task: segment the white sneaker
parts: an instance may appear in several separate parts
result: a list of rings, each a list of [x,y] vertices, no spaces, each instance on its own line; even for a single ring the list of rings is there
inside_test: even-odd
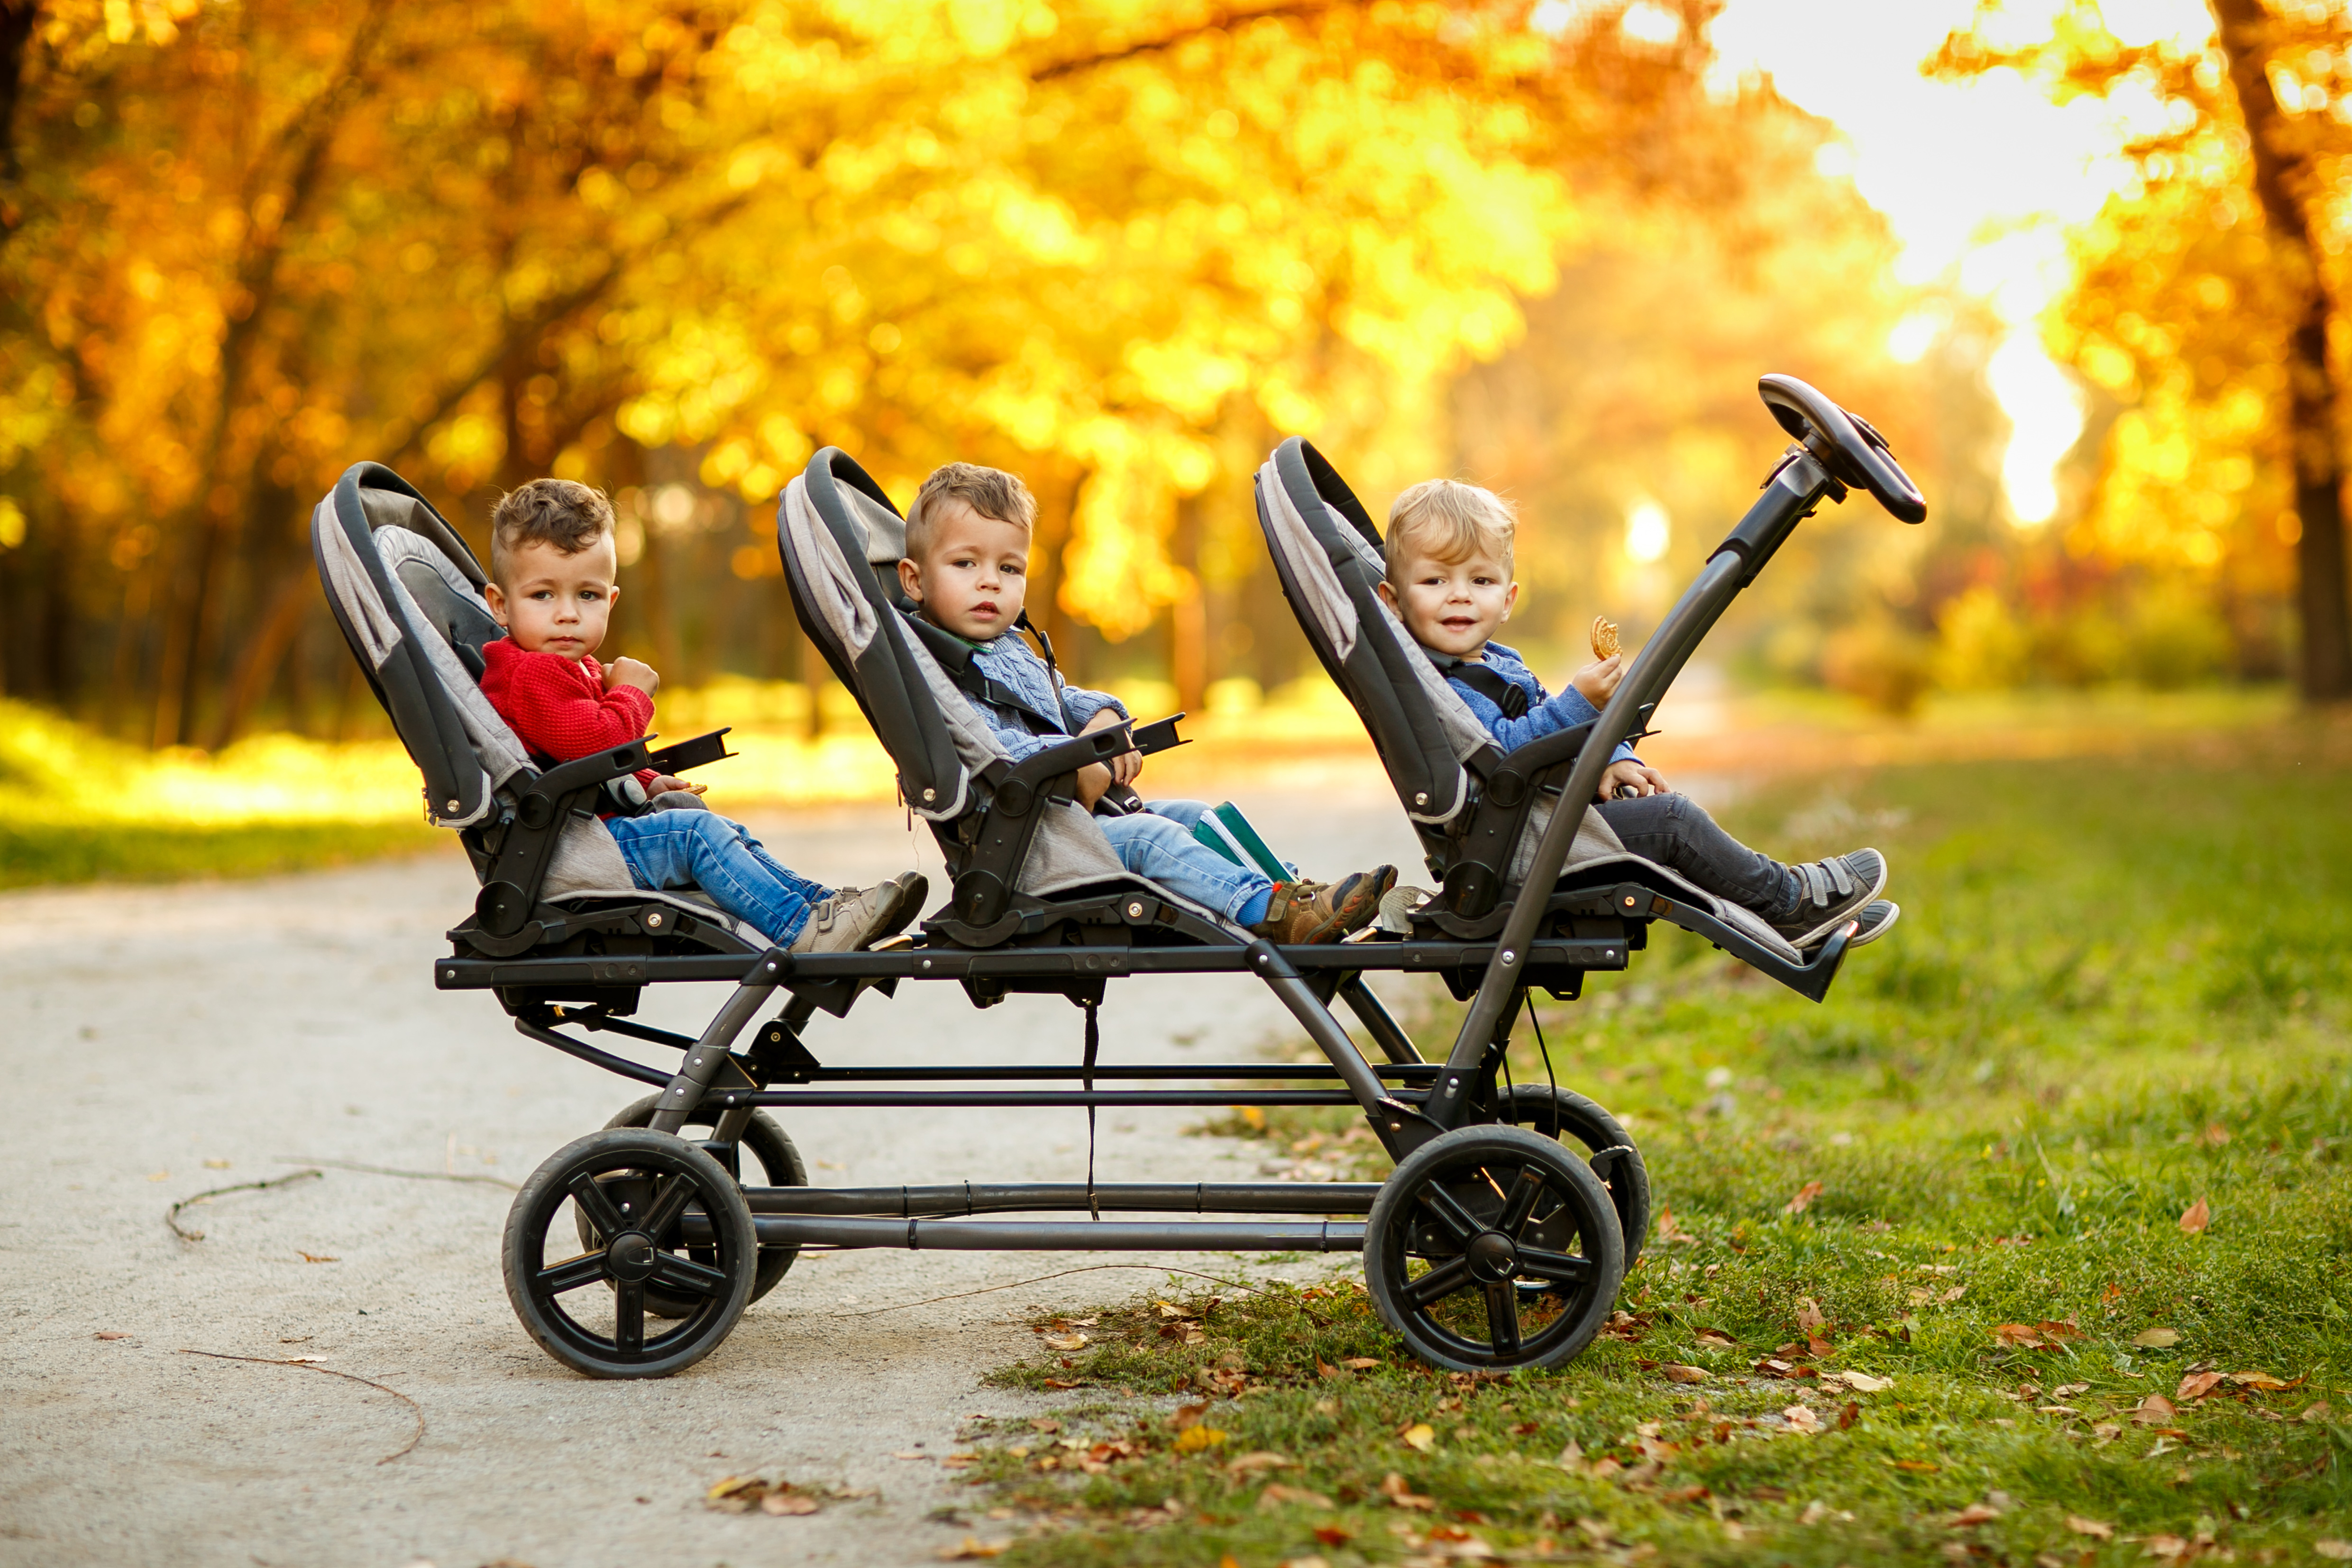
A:
[[[928,890],[927,879],[919,872],[908,871],[869,889],[842,886],[832,897],[817,904],[787,951],[793,952],[824,953],[857,952],[901,929],[916,915]]]

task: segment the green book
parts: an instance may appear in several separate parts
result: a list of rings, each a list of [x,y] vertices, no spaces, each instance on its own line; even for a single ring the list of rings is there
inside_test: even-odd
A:
[[[1202,816],[1192,830],[1192,837],[1236,865],[1257,870],[1277,883],[1290,880],[1291,873],[1276,856],[1237,806],[1228,801]]]

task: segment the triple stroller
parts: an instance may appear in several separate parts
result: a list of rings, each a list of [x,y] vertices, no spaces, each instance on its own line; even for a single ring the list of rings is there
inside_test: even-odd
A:
[[[777,537],[794,611],[890,754],[907,807],[931,826],[952,881],[947,900],[909,934],[866,952],[789,953],[694,894],[634,888],[597,814],[612,784],[646,767],[676,774],[726,756],[722,731],[653,751],[644,740],[541,770],[480,692],[481,648],[502,634],[483,603],[484,572],[463,540],[416,490],[382,465],[356,464],[313,511],[313,550],[331,610],[424,779],[428,818],[459,833],[481,888],[433,975],[440,990],[490,991],[523,1035],[653,1090],[539,1166],[515,1199],[502,1248],[508,1294],[527,1331],[555,1359],[592,1377],[661,1377],[709,1355],[807,1247],[972,1250],[1361,1252],[1371,1301],[1414,1354],[1457,1372],[1561,1365],[1599,1332],[1648,1228],[1648,1180],[1638,1148],[1601,1105],[1553,1084],[1508,1083],[1503,1060],[1531,990],[1573,1000],[1587,972],[1627,969],[1655,920],[1685,928],[1812,1001],[1827,995],[1855,929],[1850,922],[1804,954],[1752,915],[1627,852],[1588,810],[1617,742],[1640,731],[1698,644],[1804,517],[1862,489],[1906,522],[1926,507],[1874,430],[1801,381],[1771,375],[1759,390],[1794,445],[1639,654],[1597,721],[1503,752],[1380,600],[1381,533],[1336,469],[1304,439],[1285,440],[1255,474],[1256,513],[1286,598],[1324,667],[1360,714],[1441,889],[1421,907],[1337,944],[1277,945],[1123,869],[1073,791],[1081,767],[1177,743],[1173,721],[1099,729],[1013,763],[907,614],[897,574],[905,523],[881,488],[839,449],[820,450],[781,499]],[[819,1188],[772,1110],[906,1107],[1356,1106],[1396,1164],[1381,1183],[994,1184]],[[1064,995],[1085,1012],[1084,1056],[1066,1066],[827,1064],[807,1039],[816,1016],[885,1005],[902,982],[956,980],[981,1008],[1016,992]],[[1095,1013],[1110,981],[1133,974],[1246,974],[1271,991],[1320,1050],[1324,1063],[1139,1064],[1100,1060]],[[1375,995],[1370,975],[1437,973],[1465,1009],[1443,1057],[1427,1057]],[[734,987],[698,1037],[635,1021],[644,986],[692,981]],[[677,1053],[676,1067],[653,1067],[586,1037]],[[1342,1004],[1374,1047],[1360,1049],[1335,1009]]]

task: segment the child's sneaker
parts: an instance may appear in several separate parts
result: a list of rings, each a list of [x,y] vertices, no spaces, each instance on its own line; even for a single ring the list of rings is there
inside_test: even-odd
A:
[[[1378,917],[1381,898],[1394,886],[1395,868],[1384,864],[1366,872],[1354,873],[1332,885],[1302,880],[1275,884],[1265,918],[1249,928],[1253,933],[1284,945],[1336,942]]]
[[[1865,945],[1882,936],[1896,923],[1901,912],[1899,905],[1890,900],[1879,900],[1866,906],[1853,917],[1858,929],[1847,942],[1847,951]]]
[[[1864,848],[1790,868],[1804,885],[1797,909],[1785,920],[1775,923],[1775,930],[1793,945],[1801,949],[1811,945],[1878,900],[1886,884],[1889,870],[1884,856],[1874,848]]]
[[[866,890],[845,886],[815,907],[787,951],[794,952],[823,953],[856,952],[901,930],[918,914],[928,889],[927,879],[919,872],[909,870]]]

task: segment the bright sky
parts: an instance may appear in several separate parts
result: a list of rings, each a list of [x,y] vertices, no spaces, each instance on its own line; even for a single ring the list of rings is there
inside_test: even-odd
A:
[[[2147,126],[2162,113],[2153,101],[2106,103],[2084,99],[2062,110],[2011,71],[1958,84],[1926,80],[1916,68],[1949,31],[1970,21],[1974,0],[1730,0],[1711,31],[1727,79],[1760,69],[1795,103],[1836,123],[1851,145],[1825,152],[1824,172],[1850,173],[1862,195],[1886,216],[1905,247],[1900,268],[1914,281],[1946,278],[1990,302],[2012,330],[1989,365],[1990,386],[2015,426],[2002,476],[2015,520],[2028,527],[2049,520],[2058,504],[2051,473],[2082,430],[2081,403],[2074,383],[2041,352],[2033,321],[2066,280],[2063,226],[2091,216],[2127,172],[2115,152],[2132,125]],[[2200,0],[2105,0],[2108,25],[2129,44],[2174,37],[2193,47],[2210,36],[2210,18]],[[2011,0],[2007,25],[2020,40],[2046,36],[2053,0]],[[1895,352],[1916,356],[1932,344],[1934,323],[1921,321],[1896,331]],[[1670,13],[1640,2],[1626,16],[1628,31],[1673,24]]]

